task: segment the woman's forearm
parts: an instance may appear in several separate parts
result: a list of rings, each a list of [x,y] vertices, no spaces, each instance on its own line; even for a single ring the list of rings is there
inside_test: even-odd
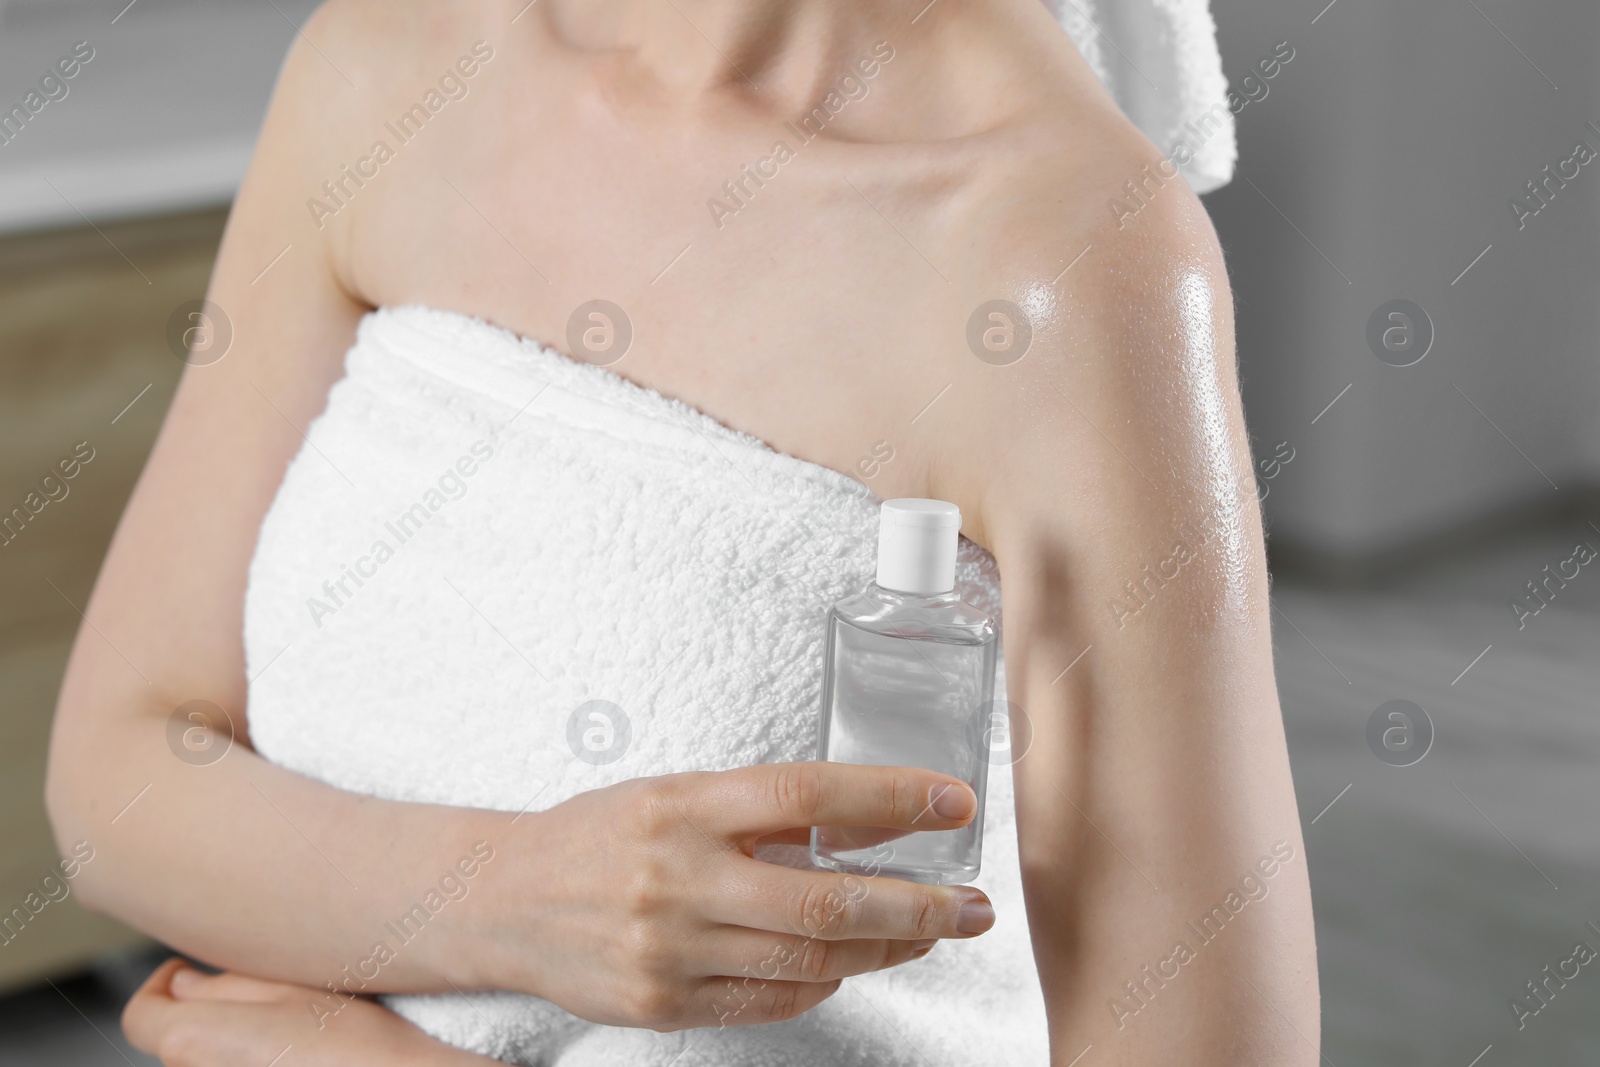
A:
[[[471,933],[486,902],[485,885],[508,873],[508,835],[525,831],[526,820],[513,827],[511,814],[393,802],[347,793],[270,764],[237,739],[219,760],[225,737],[215,735],[204,754],[168,745],[168,716],[155,706],[134,715],[99,714],[75,704],[126,688],[94,685],[93,670],[73,675],[58,719],[49,784],[49,807],[64,856],[80,841],[91,851],[70,884],[85,902],[209,964],[300,984],[362,993],[448,990],[478,984]]]
[[[993,921],[987,899],[978,889],[892,881],[865,895],[855,875],[795,869],[753,858],[759,843],[794,842],[814,825],[952,830],[973,817],[978,802],[968,786],[949,775],[909,768],[798,762],[627,779],[522,814],[397,803],[343,793],[234,748],[215,762],[177,759],[156,716],[97,713],[81,691],[106,663],[89,652],[63,697],[53,752],[50,798],[59,838],[93,840],[93,855],[76,873],[89,901],[208,963],[316,991],[307,1019],[341,1018],[357,994],[502,989],[538,996],[592,1023],[666,1030],[709,1025],[748,1026],[792,1018],[833,995],[844,978],[918,959],[937,939],[981,936]],[[730,1003],[731,976],[748,976],[763,972]],[[953,790],[964,805],[930,804]]]

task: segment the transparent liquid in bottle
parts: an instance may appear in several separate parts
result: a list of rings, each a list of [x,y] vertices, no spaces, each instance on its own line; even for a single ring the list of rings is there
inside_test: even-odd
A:
[[[955,830],[906,832],[882,828],[817,827],[812,830],[811,855],[815,864],[836,871],[874,875],[880,873],[929,884],[964,884],[976,878],[979,868],[997,643],[993,620],[951,592],[927,595],[896,592],[872,583],[862,593],[835,604],[830,614],[817,758],[854,764],[922,767],[965,780],[978,798],[978,811],[966,826]]]

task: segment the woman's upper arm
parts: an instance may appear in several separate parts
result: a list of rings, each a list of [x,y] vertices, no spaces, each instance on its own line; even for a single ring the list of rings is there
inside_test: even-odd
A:
[[[211,330],[231,332],[231,344],[217,362],[187,365],[160,434],[111,544],[71,658],[60,701],[50,772],[51,807],[59,816],[63,794],[101,789],[96,756],[117,745],[112,725],[135,718],[163,717],[188,700],[205,699],[225,708],[243,735],[246,687],[241,630],[247,571],[261,521],[309,422],[321,410],[363,308],[347,296],[331,268],[330,227],[319,231],[306,207],[328,159],[338,157],[340,100],[353,91],[302,38],[286,59],[256,151],[228,221],[208,293]],[[331,8],[322,9],[304,31],[325,40],[340,30]]]
[[[969,534],[995,552],[1002,575],[1008,696],[1032,726],[1033,744],[1015,766],[1018,829],[1029,915],[1053,1033],[1062,1043],[1115,1042],[1136,1062],[1287,1063],[1318,1058],[1292,1027],[1316,1037],[1316,980],[1308,885],[1274,679],[1262,532],[1234,367],[1231,299],[1216,239],[1197,197],[1174,185],[1121,229],[1110,222],[1009,252],[1004,294],[1026,309],[1034,334],[1026,356],[1006,366],[962,360],[940,426],[957,428],[938,442],[935,490],[962,504]],[[1216,946],[1200,940],[1193,928],[1215,905],[1234,904],[1246,879],[1266,895],[1244,907]],[[1088,243],[1090,251],[1054,285],[1047,280]],[[1038,220],[1020,233],[1046,234],[1063,230]],[[1182,943],[1197,961],[1192,969],[1177,962]],[[992,281],[968,306],[995,295]]]

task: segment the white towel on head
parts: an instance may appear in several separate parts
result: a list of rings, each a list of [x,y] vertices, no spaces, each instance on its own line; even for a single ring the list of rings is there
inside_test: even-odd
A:
[[[461,314],[412,306],[367,314],[323,414],[314,421],[265,518],[250,569],[245,619],[251,741],[265,758],[346,790],[403,800],[517,811],[547,809],[581,792],[639,776],[814,758],[827,609],[874,575],[878,500],[847,475],[776,452],[689,406]],[[511,1062],[542,1065],[932,1067],[1045,1064],[1047,1027],[1022,895],[1010,764],[991,766],[980,885],[996,904],[997,926],[976,939],[943,942],[920,961],[848,979],[835,996],[788,1023],[666,1034],[589,1024],[545,1000],[506,993],[388,997],[390,1007],[445,1041]],[[612,763],[583,758],[572,715],[597,698],[618,706],[629,724]],[[1000,618],[999,573],[992,555],[963,537],[956,572],[964,597]],[[404,951],[396,915],[371,930],[393,952]],[[805,867],[805,850],[781,845],[760,857]],[[437,897],[437,909],[472,907]],[[492,859],[475,877],[496,877]]]
[[[1210,192],[1232,179],[1237,153],[1233,115],[1226,105],[1227,84],[1223,72],[1209,0],[1044,0],[1125,113],[1158,148],[1170,157],[1183,143],[1194,157],[1180,169],[1196,193]]]

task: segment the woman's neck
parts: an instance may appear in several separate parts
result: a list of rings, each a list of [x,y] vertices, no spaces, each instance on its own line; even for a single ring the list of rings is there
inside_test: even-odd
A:
[[[583,47],[626,51],[629,65],[665,93],[686,102],[695,98],[737,96],[782,113],[802,113],[884,42],[898,54],[914,56],[926,82],[924,90],[937,98],[941,89],[964,86],[969,96],[981,87],[996,88],[995,67],[1013,67],[998,50],[1007,35],[996,32],[998,26],[1017,18],[1050,19],[1038,0],[811,0],[543,0],[544,16],[561,37]],[[962,108],[953,101],[944,113]]]

